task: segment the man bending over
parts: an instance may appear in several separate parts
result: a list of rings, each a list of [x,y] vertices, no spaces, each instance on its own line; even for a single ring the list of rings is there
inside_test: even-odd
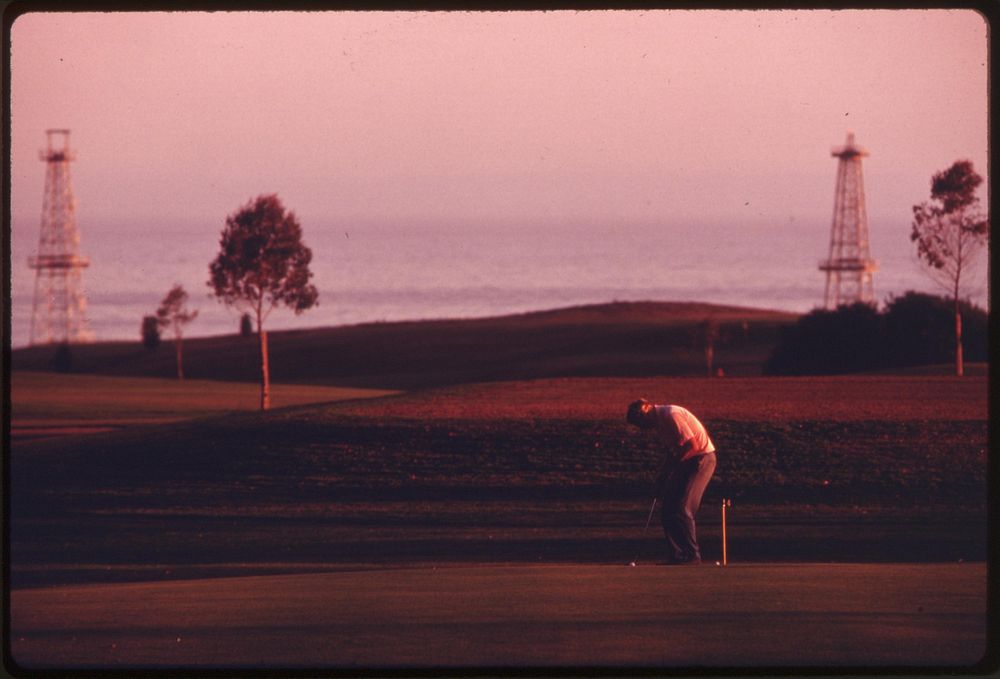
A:
[[[695,516],[701,503],[703,493],[716,467],[715,448],[704,426],[689,410],[676,405],[656,405],[640,398],[628,406],[627,422],[644,430],[654,431],[665,446],[665,456],[659,468],[656,483],[656,492],[661,504],[661,521],[669,547],[668,564],[695,565],[702,561],[696,535]]]

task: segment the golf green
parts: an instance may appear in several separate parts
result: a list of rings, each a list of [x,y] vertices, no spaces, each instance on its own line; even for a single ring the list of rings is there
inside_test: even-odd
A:
[[[804,563],[685,567],[585,565],[461,565],[141,583],[80,585],[11,591],[11,650],[14,661],[23,668],[185,667],[352,668],[753,667],[970,667],[980,662],[987,648],[986,564],[827,564]]]

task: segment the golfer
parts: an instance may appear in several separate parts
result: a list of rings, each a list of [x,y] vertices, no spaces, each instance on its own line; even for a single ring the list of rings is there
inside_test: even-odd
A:
[[[704,426],[690,411],[678,405],[656,405],[644,399],[640,399],[628,405],[627,422],[644,430],[655,431],[665,448],[665,455],[658,471],[655,490],[661,505],[661,521],[669,547],[668,564],[700,564],[701,558],[696,536],[695,515],[701,503],[703,493],[716,467],[715,448]]]

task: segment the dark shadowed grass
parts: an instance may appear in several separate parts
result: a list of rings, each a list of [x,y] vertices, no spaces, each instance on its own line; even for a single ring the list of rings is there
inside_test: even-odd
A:
[[[795,314],[706,304],[637,302],[604,304],[492,318],[381,323],[269,333],[271,377],[275,383],[319,384],[407,390],[463,383],[559,376],[604,376],[666,374],[702,376],[706,373],[703,324],[710,320],[719,326],[714,363],[728,374],[756,375],[777,341],[779,329],[795,321]],[[260,364],[256,339],[232,335],[184,339],[185,373],[189,378],[252,382],[258,379]],[[147,350],[137,341],[73,346],[71,370],[75,373],[168,378],[176,374],[173,349],[167,342],[154,351]],[[13,370],[53,371],[54,347],[40,346],[12,351]]]

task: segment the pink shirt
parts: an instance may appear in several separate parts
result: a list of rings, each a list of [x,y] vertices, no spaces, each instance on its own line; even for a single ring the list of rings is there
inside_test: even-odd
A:
[[[681,406],[671,405],[657,405],[655,409],[657,420],[657,431],[663,440],[670,445],[679,448],[685,445],[688,441],[692,441],[693,447],[677,462],[686,460],[701,454],[715,452],[715,447],[702,423],[689,411]]]

